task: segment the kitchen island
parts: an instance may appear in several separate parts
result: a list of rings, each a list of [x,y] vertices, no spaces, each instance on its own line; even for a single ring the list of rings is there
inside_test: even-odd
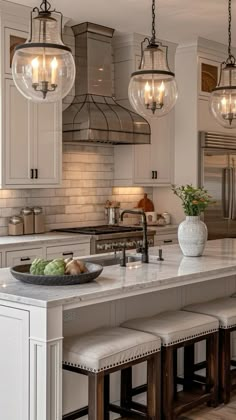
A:
[[[5,420],[62,420],[62,379],[63,337],[86,331],[100,326],[117,325],[132,317],[147,316],[169,309],[178,309],[190,303],[209,300],[216,297],[229,296],[236,291],[236,239],[208,241],[203,257],[197,258],[183,257],[178,245],[172,245],[164,248],[164,262],[157,261],[158,248],[150,248],[150,264],[133,263],[127,267],[113,266],[104,268],[103,272],[96,282],[77,286],[55,287],[36,286],[24,284],[12,278],[9,269],[0,269],[0,331],[1,335],[0,358],[0,410]],[[72,407],[72,396],[66,384],[63,392],[66,396],[63,411],[67,411],[78,407]],[[83,385],[80,390],[74,389],[78,405],[78,393],[85,394]]]

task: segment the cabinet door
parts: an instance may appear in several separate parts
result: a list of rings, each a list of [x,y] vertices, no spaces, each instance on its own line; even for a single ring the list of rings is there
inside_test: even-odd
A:
[[[85,243],[83,244],[77,244],[57,246],[53,246],[47,247],[46,255],[48,260],[56,258],[63,258],[78,257],[83,256],[90,255],[90,243]]]
[[[29,315],[28,311],[18,310],[0,305],[0,334],[1,338],[0,355],[0,370],[1,374],[0,389],[0,405],[1,419],[8,420],[29,420]]]
[[[14,251],[10,251],[6,252],[6,266],[8,267],[12,267],[18,265],[30,264],[36,258],[43,258],[43,252],[42,248],[37,248],[33,249],[27,250]]]
[[[137,145],[134,149],[134,182],[138,184],[141,183],[149,183],[153,181],[153,176],[152,171],[155,170],[151,168],[151,145]]]
[[[174,171],[174,117],[173,112],[171,112],[164,117],[157,119],[153,119],[151,123],[152,137],[151,151],[150,158],[150,163],[151,169],[155,171],[155,183],[160,185],[171,184],[172,182]]]
[[[161,118],[151,120],[151,145],[139,145],[135,146],[135,151],[134,180],[135,184],[146,184],[151,186],[160,185],[166,185],[171,184],[174,171],[174,153],[173,149],[174,139],[174,116],[172,112],[171,113]]]
[[[11,79],[5,79],[5,108],[3,111],[3,123],[4,127],[3,134],[5,146],[5,170],[5,185],[22,185],[33,184],[33,179],[31,179],[31,171],[33,156],[33,140],[32,136],[33,128],[33,122],[32,107],[30,103],[17,89],[14,83]]]
[[[62,145],[61,134],[62,130],[61,119],[62,117],[61,102],[56,103],[36,104],[34,110],[34,128],[35,132],[34,153],[34,158],[35,178],[34,183],[42,185],[59,184],[61,177],[61,170],[62,162],[61,153]]]
[[[12,64],[12,60],[14,53],[15,47],[20,44],[24,44],[26,41],[28,37],[28,33],[22,30],[13,29],[11,28],[5,27],[4,30],[5,47],[4,51],[5,71],[6,74],[12,75],[12,71],[11,68]]]

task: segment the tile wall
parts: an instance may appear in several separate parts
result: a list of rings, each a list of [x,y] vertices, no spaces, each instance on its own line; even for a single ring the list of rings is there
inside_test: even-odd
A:
[[[122,208],[132,208],[136,206],[138,201],[143,197],[144,192],[143,188],[113,188],[113,168],[114,164],[113,151],[113,146],[68,145],[64,145],[63,150],[63,179],[61,187],[52,189],[8,190],[0,190],[0,235],[6,235],[8,231],[7,227],[10,216],[18,214],[23,206],[43,206],[46,218],[46,230],[54,229],[54,228],[102,224],[106,222],[104,211],[104,204],[107,199],[120,201]],[[131,218],[125,220],[125,223],[131,224],[137,222],[137,218]],[[152,199],[152,189],[148,187],[145,191]]]

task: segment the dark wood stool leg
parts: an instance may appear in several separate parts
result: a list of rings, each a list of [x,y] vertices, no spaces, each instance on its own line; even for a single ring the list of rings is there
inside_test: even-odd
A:
[[[231,335],[230,330],[224,329],[220,329],[220,342],[219,346],[220,368],[220,401],[225,403],[226,404],[230,401],[231,383],[230,367],[231,353],[231,340],[230,342]]]
[[[147,360],[147,415],[148,419],[153,420],[161,420],[161,352]]]
[[[120,401],[121,407],[124,407],[130,409],[131,405],[132,397],[132,367],[128,367],[128,368],[121,370],[121,382],[120,397]]]
[[[188,391],[193,385],[194,369],[194,344],[191,344],[184,347],[184,382],[183,389],[184,391]]]
[[[174,401],[174,392],[173,369],[173,356],[174,350],[172,346],[167,347],[163,347],[162,350],[162,388],[163,392],[162,396],[162,406],[163,420],[174,420],[174,409],[173,405]]]
[[[177,379],[178,375],[178,349],[176,349],[174,350],[173,359],[173,366],[174,382],[174,397],[176,400],[177,396],[177,387],[178,383]]]
[[[104,376],[104,420],[109,420],[110,416],[109,412],[110,394],[110,378],[109,374],[108,374]]]
[[[91,420],[104,420],[104,374],[102,371],[101,373],[95,374],[89,374],[88,377],[89,384],[88,407],[88,419]]]
[[[207,381],[206,392],[212,392],[212,398],[211,405],[216,406],[218,405],[219,397],[219,382],[218,384],[219,372],[219,333],[217,332],[213,334],[207,339],[207,353],[206,351],[207,359]]]

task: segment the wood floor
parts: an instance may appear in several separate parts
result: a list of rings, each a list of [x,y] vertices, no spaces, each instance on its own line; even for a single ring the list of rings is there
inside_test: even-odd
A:
[[[179,417],[179,420],[236,420],[236,393],[234,393],[234,395],[231,400],[231,402],[227,405],[226,406],[222,405],[214,409],[215,408],[209,408],[204,406],[200,409],[194,410],[184,416]]]

